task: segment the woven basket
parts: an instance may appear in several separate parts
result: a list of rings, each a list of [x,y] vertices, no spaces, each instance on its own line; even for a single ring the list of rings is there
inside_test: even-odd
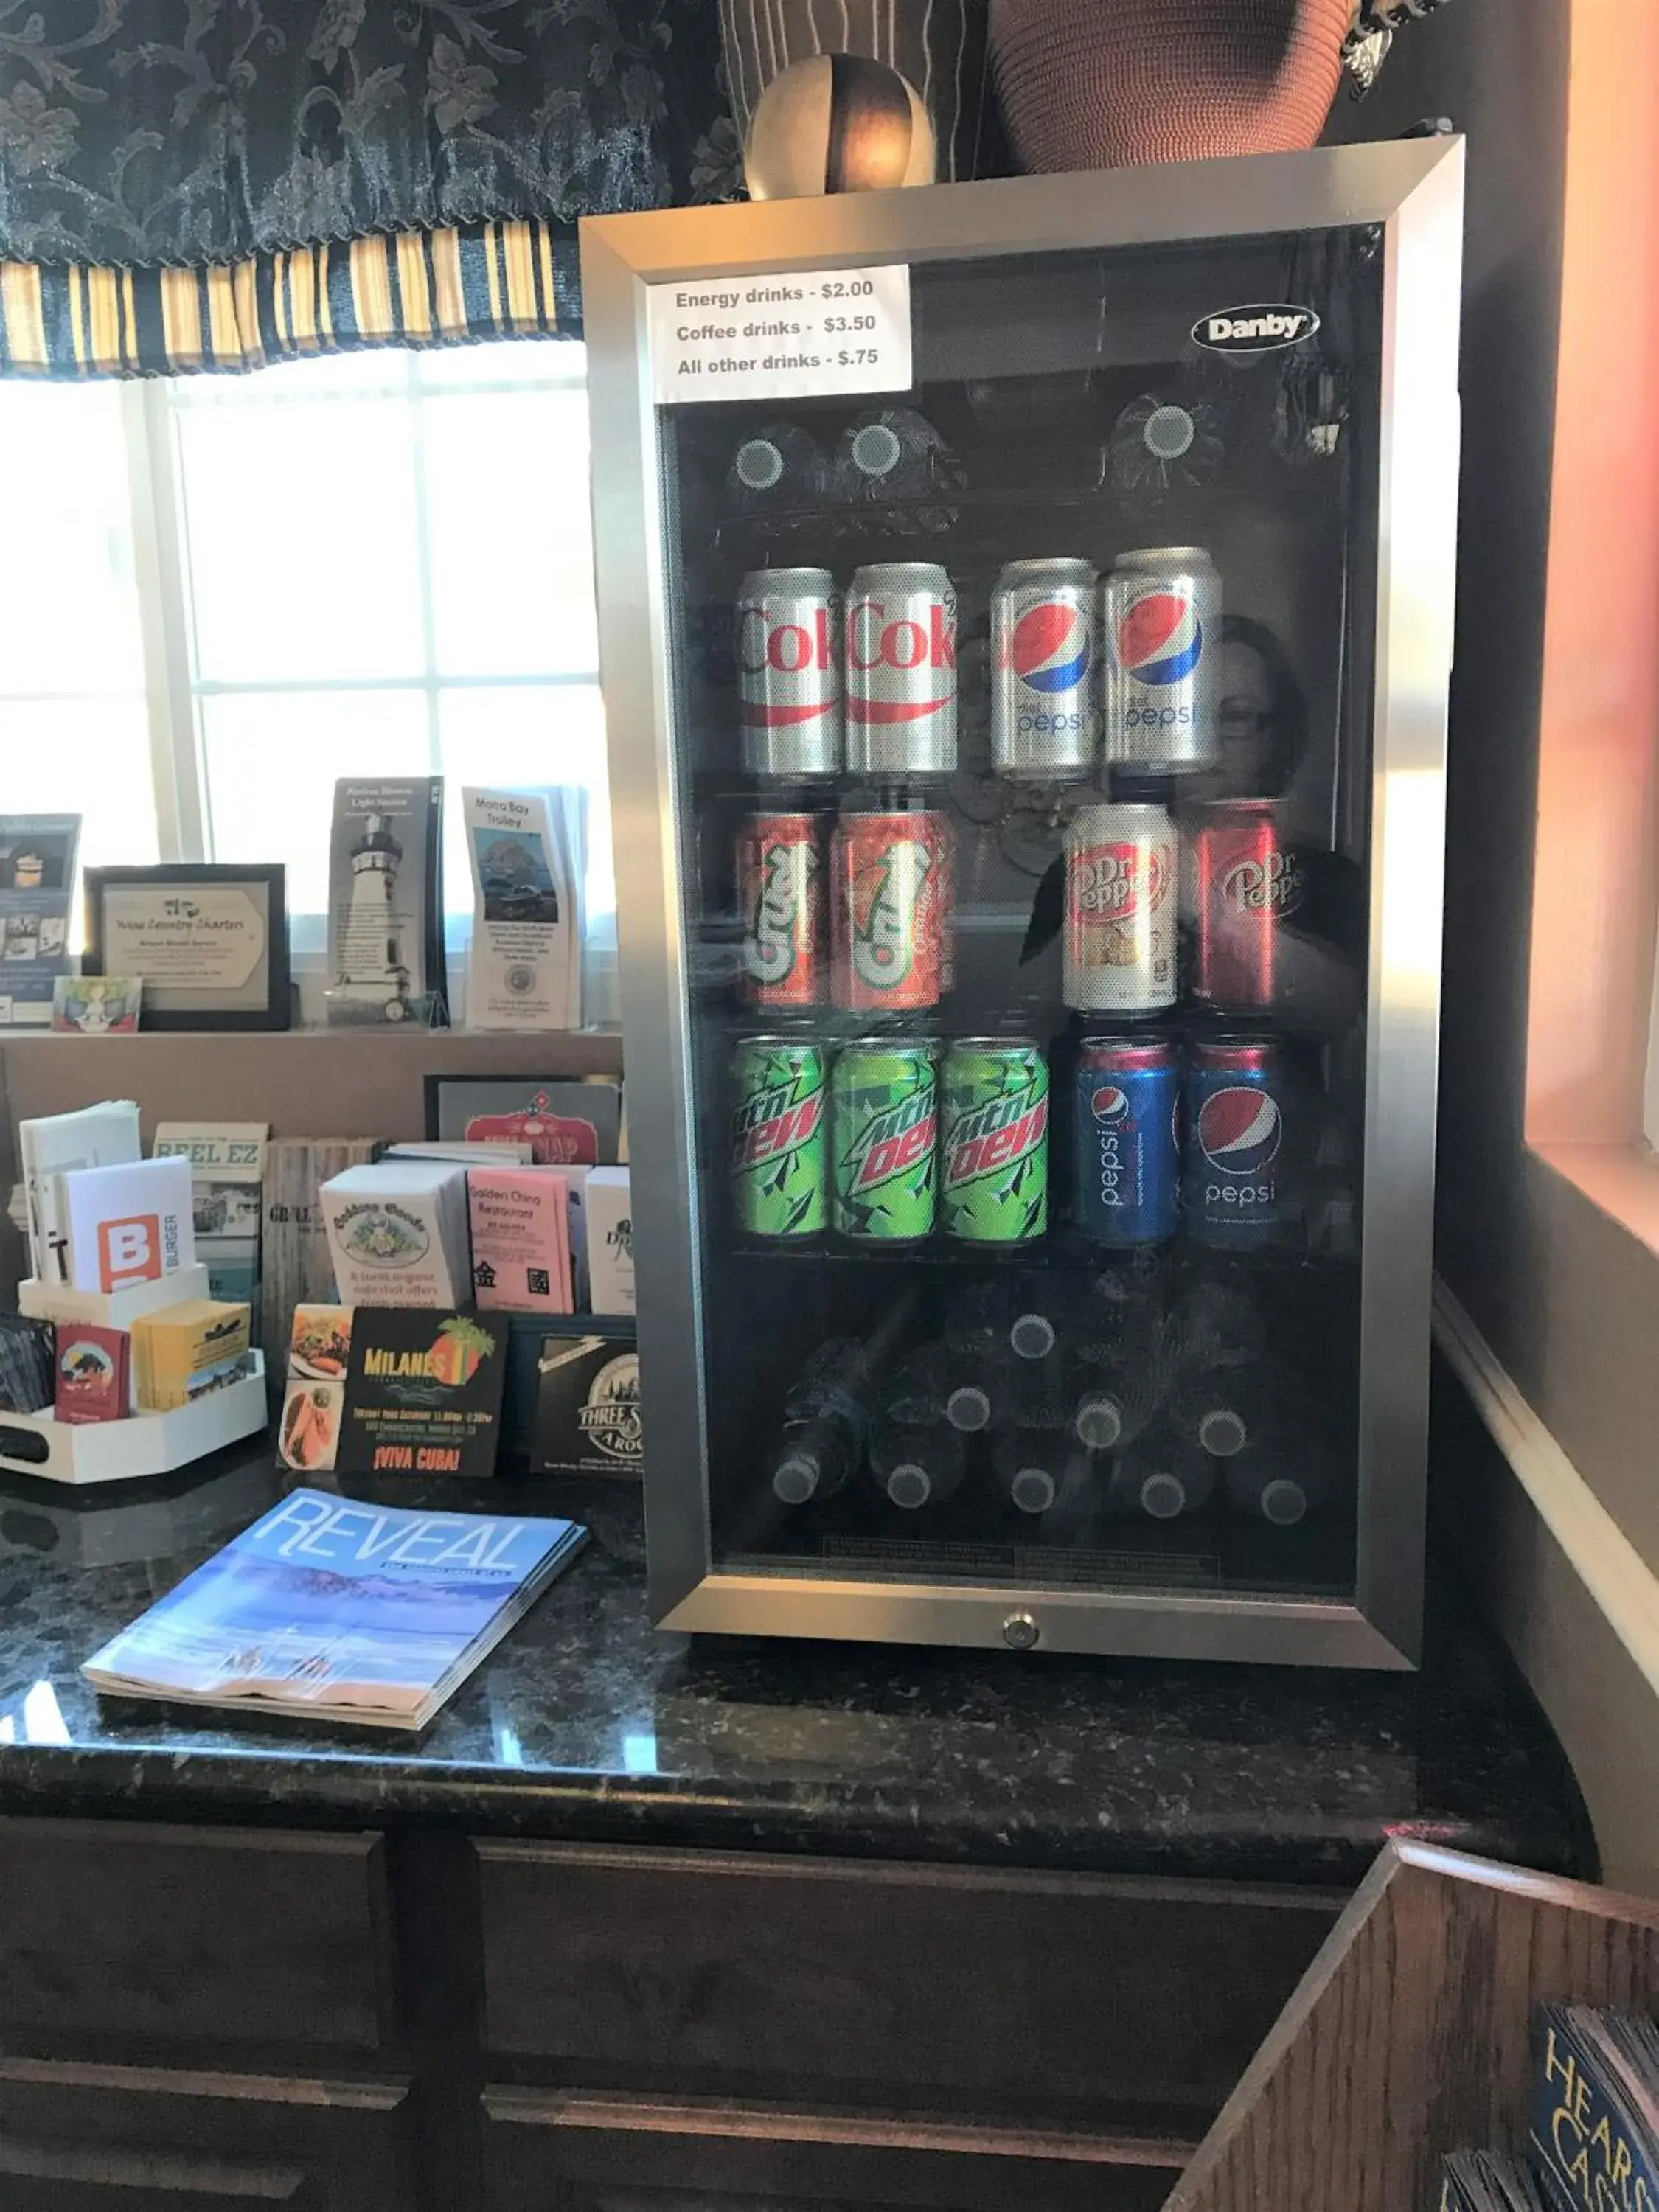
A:
[[[985,173],[1000,146],[1000,134],[992,113],[987,64],[986,0],[720,0],[721,33],[733,113],[740,139],[746,141],[754,106],[770,80],[792,64],[818,53],[848,52],[883,62],[899,71],[919,93],[934,128],[939,181],[958,181]]]
[[[1338,86],[1343,41],[1352,17],[1352,0],[990,0],[991,65],[1015,155],[1027,172],[1059,172],[1309,148],[1317,140]]]

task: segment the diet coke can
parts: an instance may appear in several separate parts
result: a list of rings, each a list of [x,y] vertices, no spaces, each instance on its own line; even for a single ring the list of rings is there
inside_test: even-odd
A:
[[[945,816],[918,810],[845,815],[839,820],[831,842],[832,994],[837,1007],[866,1012],[915,1010],[935,1006],[950,983],[949,938],[953,905],[954,838]]]
[[[1221,1009],[1245,1012],[1271,1010],[1285,997],[1283,926],[1301,907],[1306,878],[1300,857],[1276,827],[1273,801],[1264,799],[1226,802],[1205,809],[1189,836],[1192,900],[1195,926],[1194,995]]]
[[[799,811],[755,814],[744,825],[738,842],[738,893],[744,927],[742,984],[744,997],[752,1004],[775,1008],[810,1008],[823,998],[823,880],[814,817]]]
[[[957,598],[945,569],[925,562],[868,564],[857,571],[848,596],[845,629],[847,766],[850,772],[883,778],[951,774],[957,767]]]
[[[992,745],[997,770],[1030,780],[1078,775],[1091,768],[1099,745],[1093,669],[1097,571],[1085,560],[1027,559],[1003,568],[991,601]]]
[[[830,571],[818,568],[778,568],[752,572],[744,579],[737,605],[736,641],[744,769],[758,775],[793,780],[835,775],[842,766],[842,725],[839,599]]]
[[[1122,555],[1102,586],[1103,752],[1105,762],[1150,772],[1188,772],[1212,765],[1219,757],[1218,710],[1220,686],[1222,598],[1219,577],[1207,553],[1200,547],[1142,549]]]
[[[1170,811],[1157,803],[1127,803],[1085,806],[1072,819],[1066,838],[1066,880],[1063,949],[1063,998],[1068,1008],[1127,1013],[1158,1012],[1173,1005],[1176,995],[1177,890],[1176,830]]]

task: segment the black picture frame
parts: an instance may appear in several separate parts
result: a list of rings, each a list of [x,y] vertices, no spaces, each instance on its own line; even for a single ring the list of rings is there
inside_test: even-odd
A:
[[[109,891],[127,889],[158,892],[258,887],[263,893],[266,935],[264,1003],[258,1007],[169,1005],[170,990],[146,976],[140,1029],[151,1031],[285,1031],[291,1027],[290,967],[283,864],[166,863],[150,866],[111,866],[83,869],[85,946],[81,968],[87,975],[105,974],[108,951],[105,901]],[[121,972],[143,973],[141,968],[123,965]]]

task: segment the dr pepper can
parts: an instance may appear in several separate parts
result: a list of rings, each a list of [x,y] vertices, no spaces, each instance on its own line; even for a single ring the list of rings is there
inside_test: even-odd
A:
[[[1271,1010],[1285,996],[1284,926],[1302,905],[1306,878],[1300,856],[1275,823],[1273,801],[1261,798],[1218,804],[1189,818],[1188,842],[1195,941],[1193,982],[1194,995],[1221,1009],[1246,1012]]]
[[[1176,995],[1177,899],[1176,830],[1169,810],[1158,804],[1125,803],[1085,806],[1072,819],[1066,837],[1066,891],[1063,945],[1063,994],[1066,1005],[1073,1009],[1133,1014],[1164,1010],[1173,1005]]]

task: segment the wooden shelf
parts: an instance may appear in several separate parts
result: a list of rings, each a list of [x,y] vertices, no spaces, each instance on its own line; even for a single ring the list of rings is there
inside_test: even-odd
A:
[[[1457,2147],[1523,2148],[1533,2066],[1532,2025],[1540,2005],[1563,2002],[1652,2012],[1659,2008],[1659,1904],[1418,1844],[1390,1844],[1352,1899],[1165,2205],[1171,2212],[1419,2212],[1437,2200],[1439,2160]]]

